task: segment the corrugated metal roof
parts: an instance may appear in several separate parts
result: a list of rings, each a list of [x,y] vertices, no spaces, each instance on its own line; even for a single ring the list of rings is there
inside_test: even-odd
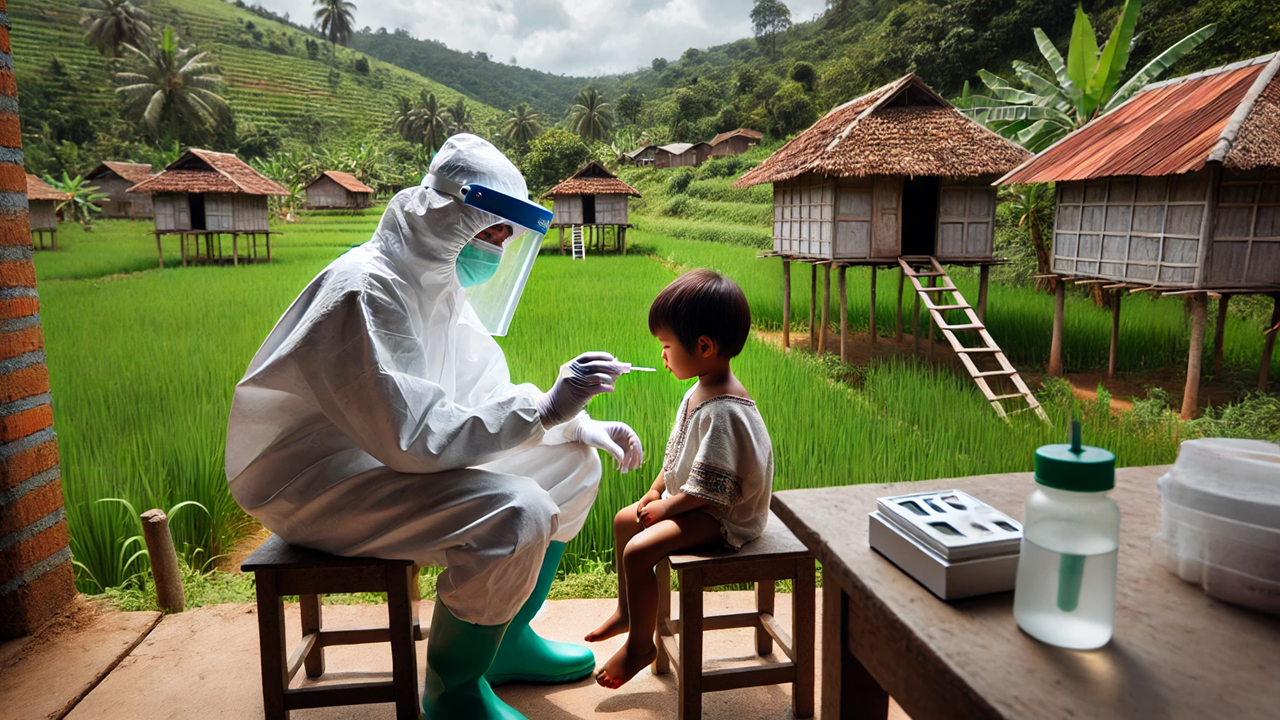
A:
[[[67,193],[58,191],[38,177],[29,173],[26,174],[27,190],[27,195],[29,200],[45,201],[62,201],[69,200],[71,196]]]
[[[1280,55],[1274,54],[1213,70],[1149,85],[1124,104],[1075,131],[1001,179],[1002,184],[1081,180],[1112,176],[1159,176],[1200,171],[1210,160],[1219,160],[1230,166],[1258,166],[1260,162],[1280,162],[1280,127],[1259,120],[1265,116],[1272,93],[1265,92],[1274,83]],[[1248,140],[1237,148],[1237,138]],[[1220,157],[1211,157],[1217,147]]]
[[[668,152],[674,155],[679,155],[685,152],[695,144],[689,143],[672,143],[665,145],[659,146],[658,149]]]
[[[747,128],[740,128],[735,130],[717,134],[709,143],[713,147],[725,140],[735,136],[741,136],[758,141],[763,138],[763,133]]]
[[[159,174],[130,188],[129,193],[151,194],[169,192],[185,193],[192,192],[202,193],[211,192],[257,195],[289,195],[287,190],[259,173],[234,154],[191,148]]]

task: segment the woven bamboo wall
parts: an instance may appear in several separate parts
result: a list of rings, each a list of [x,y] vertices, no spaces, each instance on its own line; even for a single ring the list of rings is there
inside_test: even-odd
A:
[[[29,201],[30,227],[33,230],[56,230],[56,218],[55,201],[47,200]]]
[[[581,195],[562,195],[554,197],[552,224],[557,225],[577,225],[582,224],[583,213]]]
[[[1216,217],[1214,238],[1209,255],[1207,285],[1221,287],[1244,287],[1262,285],[1280,285],[1280,170],[1243,172],[1225,172],[1222,180]]]
[[[937,242],[935,254],[941,260],[985,259],[993,256],[993,233],[996,203],[996,189],[987,184],[975,185],[951,184],[944,180],[939,192]]]
[[[628,220],[628,211],[627,196],[618,194],[600,194],[596,196],[596,224],[626,224]]]
[[[835,183],[823,177],[804,175],[795,179],[774,184],[774,251],[782,254],[805,257],[831,258],[833,252]]]

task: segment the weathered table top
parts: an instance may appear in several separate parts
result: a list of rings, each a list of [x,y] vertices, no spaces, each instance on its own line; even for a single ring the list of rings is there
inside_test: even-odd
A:
[[[824,582],[837,582],[849,597],[849,649],[882,687],[916,720],[935,718],[1280,718],[1276,679],[1280,666],[1280,618],[1222,603],[1204,595],[1198,586],[1181,581],[1154,560],[1150,544],[1161,523],[1156,481],[1167,466],[1119,469],[1113,497],[1122,514],[1114,639],[1100,651],[1068,651],[1043,644],[1020,632],[1012,615],[1012,592],[945,603],[868,546],[868,517],[878,497],[952,488],[966,492],[1021,520],[1024,500],[1035,484],[1030,473],[991,475],[948,480],[782,491],[775,494],[773,508],[823,564]]]

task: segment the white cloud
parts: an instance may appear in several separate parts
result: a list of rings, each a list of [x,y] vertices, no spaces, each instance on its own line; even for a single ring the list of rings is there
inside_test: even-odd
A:
[[[363,0],[355,14],[357,27],[404,28],[416,37],[440,41],[457,50],[486,52],[495,60],[506,62],[515,57],[520,65],[554,73],[581,76],[625,72],[649,64],[654,57],[677,58],[689,47],[704,48],[751,36],[749,17],[752,0]],[[289,12],[296,21],[309,22],[314,8],[309,0],[259,0],[264,7],[279,13]],[[789,0],[793,21],[805,21],[824,9],[827,0]]]

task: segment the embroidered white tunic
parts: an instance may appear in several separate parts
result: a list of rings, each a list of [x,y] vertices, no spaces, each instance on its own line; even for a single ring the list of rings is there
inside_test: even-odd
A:
[[[674,429],[667,444],[663,469],[666,489],[663,495],[672,495],[683,492],[709,501],[704,509],[719,520],[726,544],[736,549],[760,536],[768,521],[774,466],[773,452],[769,434],[754,402],[746,398],[724,395],[711,398],[689,411],[688,406],[696,384],[685,395],[680,405]]]

